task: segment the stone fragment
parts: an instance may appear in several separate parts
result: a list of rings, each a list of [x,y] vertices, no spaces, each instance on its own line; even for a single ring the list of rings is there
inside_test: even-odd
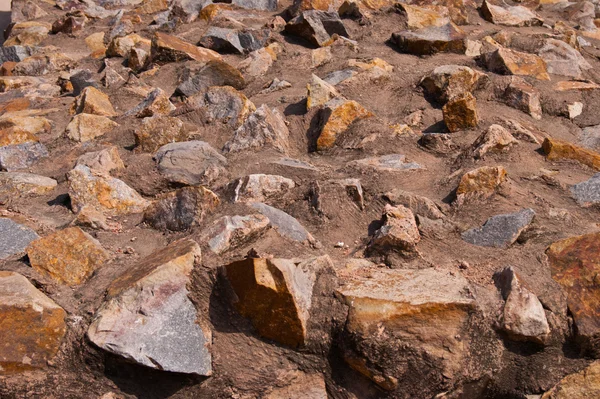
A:
[[[222,53],[244,54],[261,48],[265,45],[270,33],[269,29],[258,30],[246,29],[240,30],[211,26],[200,39],[198,44],[206,48]]]
[[[141,213],[149,206],[149,202],[143,198],[133,189],[124,182],[118,179],[114,178],[103,172],[91,169],[85,165],[79,164],[67,174],[68,184],[69,188],[68,191],[72,208],[75,213],[79,212],[84,206],[88,206],[105,214],[114,216],[135,213]]]
[[[163,371],[208,376],[212,374],[211,355],[212,332],[189,298],[189,292],[187,288],[192,270],[201,260],[201,249],[192,239],[175,242],[145,258],[112,282],[107,291],[107,299],[96,314],[87,332],[89,340],[102,349],[144,366]]]
[[[78,14],[72,15],[64,16],[58,19],[52,24],[52,28],[51,30],[53,34],[62,33],[72,35],[83,30],[88,19],[86,18],[84,14]]]
[[[133,108],[124,114],[126,116],[134,115],[139,118],[151,117],[157,115],[167,115],[177,108],[172,104],[167,95],[162,89],[156,88],[149,93],[146,98]]]
[[[540,101],[540,93],[536,88],[522,79],[514,76],[504,93],[504,100],[507,105],[520,110],[532,116],[534,119],[539,120],[542,118],[542,109]]]
[[[186,101],[187,105],[192,109],[204,108],[209,116],[212,120],[219,120],[228,123],[229,126],[236,129],[241,126],[249,115],[256,110],[255,105],[242,93],[229,86],[223,86],[219,87],[211,87],[206,92],[190,97]]]
[[[332,265],[331,261],[327,255],[322,257],[305,259],[276,259],[250,258],[232,263],[224,267],[226,277],[236,295],[234,305],[241,315],[250,319],[253,325],[261,336],[292,347],[300,347],[304,345],[307,339],[307,327],[312,304],[313,289],[316,282],[318,270]]]
[[[580,102],[574,102],[570,104],[567,104],[567,112],[569,119],[573,120],[574,119],[578,116],[582,114],[583,110],[584,104]]]
[[[410,255],[416,253],[416,244],[420,241],[420,237],[415,218],[411,210],[401,205],[393,206],[386,204],[381,218],[382,227],[376,231],[371,240],[370,245],[371,249],[379,251],[391,250]]]
[[[8,61],[15,62],[19,62],[34,54],[34,48],[27,46],[7,46],[5,42],[4,45],[0,47],[0,63],[4,63]]]
[[[97,32],[92,34],[85,38],[85,42],[90,51],[94,52],[99,51],[106,50],[106,48],[104,44],[104,37],[105,33],[103,32]]]
[[[155,14],[159,12],[167,10],[169,6],[169,0],[144,0],[135,10],[136,14]]]
[[[570,374],[565,377],[551,389],[542,395],[540,399],[584,399],[598,397],[600,396],[600,361],[595,361],[584,369],[576,373]]]
[[[256,202],[251,204],[251,207],[255,209],[270,220],[271,225],[277,230],[280,235],[286,238],[303,243],[308,243],[314,246],[318,245],[316,239],[307,231],[305,227],[301,225],[299,221],[290,215],[276,208],[270,206],[263,203]]]
[[[573,197],[581,207],[587,207],[594,206],[600,204],[600,174],[595,174],[589,179],[580,183],[573,185],[570,190]]]
[[[471,92],[477,87],[481,80],[485,75],[466,66],[454,65],[445,65],[436,68],[419,83],[424,89],[426,94],[439,103],[444,104],[450,99],[466,92]]]
[[[66,128],[66,133],[67,137],[75,141],[84,142],[92,140],[107,133],[120,125],[105,116],[83,113],[81,113],[74,116]]]
[[[361,183],[359,179],[349,178],[347,179],[332,179],[321,183],[314,181],[311,187],[311,205],[319,214],[333,220],[340,208],[347,205],[357,207],[360,211],[364,210],[364,191]]]
[[[269,198],[280,195],[295,187],[294,181],[285,177],[276,175],[256,174],[252,174],[234,181],[229,185],[232,189],[232,202],[263,202]]]
[[[317,47],[323,47],[332,43],[332,37],[335,33],[340,36],[349,37],[348,33],[337,12],[333,12],[317,10],[307,10],[302,13],[288,22],[285,28],[285,32],[305,39]]]
[[[27,247],[31,242],[39,238],[36,232],[26,226],[19,224],[8,218],[0,218],[0,261],[15,255],[24,254]]]
[[[51,29],[51,25],[45,23],[31,22],[22,22],[14,25],[11,29],[9,38],[4,43],[8,46],[29,46],[34,47],[40,45],[47,37]]]
[[[316,150],[321,151],[332,148],[335,144],[336,138],[343,133],[356,121],[374,116],[374,115],[355,101],[337,97],[325,103],[320,115],[321,121],[321,128],[319,136],[316,143]]]
[[[474,154],[475,158],[481,158],[489,152],[500,152],[506,150],[511,146],[519,142],[513,137],[511,133],[501,126],[496,124],[493,124],[483,133],[479,136],[473,144]]]
[[[402,205],[410,210],[415,214],[424,216],[430,219],[436,220],[445,218],[445,216],[438,205],[432,200],[426,197],[414,194],[401,189],[395,189],[384,194],[384,198],[394,206]]]
[[[484,19],[495,24],[500,25],[520,27],[525,26],[540,26],[544,23],[542,19],[528,8],[523,6],[500,6],[494,4],[488,0],[484,0],[480,9],[480,11]]]
[[[289,150],[289,132],[283,116],[277,109],[271,109],[265,103],[255,111],[249,115],[242,125],[236,130],[232,139],[226,143],[223,149],[224,152],[236,152],[268,146],[270,146],[283,153],[287,154]]]
[[[40,76],[65,70],[73,65],[73,60],[61,53],[53,53],[48,55],[36,55],[28,57],[22,61],[17,63],[12,70],[12,74],[16,76]]]
[[[95,88],[90,86],[85,88],[77,98],[73,106],[74,113],[78,114],[83,113],[104,116],[111,117],[117,115],[111,103],[108,95]]]
[[[141,44],[150,47],[151,41],[137,34],[133,33],[125,36],[120,36],[116,37],[111,41],[106,50],[106,55],[110,57],[122,57],[127,58],[131,51],[136,45]]]
[[[197,19],[199,15],[201,10],[210,3],[210,1],[186,0],[173,0],[171,5],[171,9],[170,18],[178,18],[185,23],[189,23],[193,22]]]
[[[414,31],[403,31],[392,34],[391,40],[401,52],[418,55],[430,55],[441,52],[448,52],[461,54],[465,52],[465,42],[466,34],[458,27],[452,23],[441,26],[432,26]]]
[[[503,313],[503,328],[512,339],[520,341],[530,341],[543,344],[549,336],[550,330],[543,306],[535,294],[526,285],[512,267],[508,267],[503,270],[495,274],[494,278],[498,286],[505,301]]]
[[[230,86],[239,90],[243,89],[246,85],[245,80],[239,70],[224,62],[214,61],[210,61],[199,68],[193,67],[187,67],[182,74],[181,82],[176,89],[176,93],[188,97],[204,91],[213,86]]]
[[[542,144],[542,148],[548,160],[573,160],[596,170],[600,170],[600,154],[565,141],[550,138],[546,138]]]
[[[129,51],[128,58],[128,67],[132,69],[133,71],[138,72],[142,70],[145,67],[150,56],[150,47],[138,44]]]
[[[476,127],[478,125],[479,121],[476,104],[476,99],[470,92],[466,92],[452,98],[442,107],[444,122],[450,132],[455,132]]]
[[[423,166],[415,162],[408,161],[405,155],[401,154],[391,154],[378,157],[371,157],[349,162],[347,166],[355,167],[361,169],[369,169],[381,172],[401,172],[411,170],[424,169]]]
[[[461,236],[463,240],[474,245],[488,247],[507,248],[513,244],[519,237],[522,232],[530,225],[536,213],[531,209],[524,209],[514,213],[492,216],[481,228],[474,228],[463,232]]]
[[[218,219],[206,229],[203,235],[211,251],[218,255],[220,255],[231,249],[234,249],[253,241],[259,237],[270,228],[270,222],[267,217],[259,214],[243,216],[236,215],[232,216],[224,216]]]
[[[586,91],[596,90],[600,89],[600,85],[590,81],[560,81],[555,84],[554,90],[563,92],[564,91],[569,91],[573,90]]]
[[[0,170],[8,171],[9,172],[27,168],[37,162],[40,158],[47,157],[49,154],[46,147],[42,144],[37,142],[25,142],[25,143],[0,147]]]
[[[2,147],[10,145],[21,144],[29,142],[38,142],[38,138],[32,133],[28,131],[13,127],[9,127],[0,131],[0,147]]]
[[[19,2],[15,0],[12,6],[11,22],[20,22],[33,20],[37,19],[42,18],[48,15],[38,4],[32,0]]]
[[[459,149],[457,145],[454,143],[450,134],[438,133],[424,133],[419,140],[418,143],[422,148],[435,154],[442,155],[453,153]]]
[[[179,142],[187,140],[188,135],[183,128],[183,122],[178,118],[159,115],[152,117],[143,119],[142,124],[134,133],[136,145],[136,150],[146,152],[154,152],[164,145],[174,142]]]
[[[298,377],[295,378],[292,384],[282,387],[277,387],[265,396],[265,399],[287,399],[291,398],[300,399],[328,399],[325,381],[321,374],[306,374],[298,372]]]
[[[0,343],[0,375],[6,375],[18,373],[25,371],[45,368],[58,352],[66,331],[66,312],[58,305],[40,291],[23,276],[17,273],[8,271],[0,271]]]
[[[450,23],[448,9],[442,6],[426,5],[421,6],[397,3],[398,10],[405,16],[407,25],[409,29],[414,30],[421,29],[433,26],[438,27],[443,26]]]
[[[461,178],[458,186],[456,190],[456,200],[458,204],[471,200],[483,200],[488,198],[495,194],[501,185],[506,181],[507,173],[503,166],[498,166],[493,167],[489,166],[484,166],[465,173]]]
[[[259,93],[262,94],[266,94],[292,87],[292,85],[290,82],[276,78],[274,78],[268,86]]]
[[[545,61],[537,55],[526,53],[504,48],[499,48],[494,51],[483,54],[484,63],[490,71],[506,75],[512,75],[531,76],[541,80],[550,80]]]
[[[76,164],[79,165],[84,165],[93,170],[96,170],[107,174],[114,170],[124,169],[125,165],[119,155],[118,148],[114,145],[98,151],[85,153],[78,158]]]
[[[6,193],[14,196],[25,195],[42,195],[52,191],[57,185],[57,181],[47,177],[29,173],[19,172],[0,172],[0,193]]]
[[[269,48],[271,45],[266,48],[262,48],[258,50],[251,52],[246,59],[241,62],[238,66],[239,70],[243,73],[243,75],[249,79],[264,76],[270,69],[277,58],[277,54]]]
[[[34,241],[27,247],[27,254],[32,268],[41,274],[59,283],[74,286],[82,284],[100,267],[110,259],[108,252],[102,248],[99,242],[77,227],[69,227]]]
[[[95,78],[94,74],[89,70],[77,70],[70,73],[69,82],[72,87],[72,92],[74,96],[79,96],[83,90],[87,87],[92,86],[98,89],[99,84]]]
[[[567,76],[575,78],[581,78],[584,71],[591,69],[592,67],[579,52],[568,44],[561,40],[551,39],[547,39],[544,46],[538,51],[538,55],[546,62],[548,72],[552,74]]]
[[[155,161],[157,162],[159,171],[171,182],[190,185],[196,185],[201,184],[208,185],[224,174],[226,171],[227,160],[216,150],[207,143],[202,141],[186,141],[188,142],[170,143],[159,148],[154,157]]]
[[[333,56],[330,47],[321,47],[323,48],[318,48],[311,51],[311,67],[316,68],[325,64],[333,60]]]
[[[151,61],[158,64],[164,64],[173,62],[177,62],[189,60],[193,60],[204,63],[211,61],[222,61],[222,57],[216,52],[212,50],[195,46],[176,37],[165,34],[157,31],[152,41],[151,54]]]
[[[317,76],[313,74],[310,82],[307,86],[307,100],[306,105],[307,109],[309,109],[320,106],[326,103],[332,99],[340,96],[340,94],[334,86],[324,81]]]
[[[0,118],[0,129],[7,129],[14,128],[13,134],[18,134],[18,132],[27,133],[34,135],[46,133],[51,133],[52,122],[48,119],[40,115],[40,112],[36,110],[29,110],[31,111],[23,110],[25,111],[5,112]]]

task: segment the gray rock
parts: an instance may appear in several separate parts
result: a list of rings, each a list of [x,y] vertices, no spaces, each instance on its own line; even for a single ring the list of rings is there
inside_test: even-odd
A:
[[[323,78],[324,81],[334,86],[352,78],[358,73],[352,69],[343,69],[345,70],[335,71],[328,74]]]
[[[98,88],[100,87],[99,83],[94,78],[92,73],[88,70],[80,70],[70,75],[70,81],[73,87],[73,96],[77,96],[81,94],[81,93],[86,87],[91,86]]]
[[[198,69],[191,67],[186,68],[183,72],[181,82],[176,90],[176,94],[183,95],[188,97],[204,91],[212,86],[230,86],[241,91],[246,85],[245,80],[238,70],[226,63],[218,61],[210,61]]]
[[[219,255],[231,249],[233,249],[257,239],[259,237],[270,228],[270,220],[264,215],[257,214],[255,215],[242,216],[238,215],[221,217],[208,227],[206,231],[203,235],[211,251]]]
[[[335,34],[346,37],[350,37],[337,12],[328,12],[317,10],[309,10],[303,12],[299,15],[288,22],[284,30],[290,34],[304,38],[313,44],[320,47],[325,45],[331,40],[331,36]]]
[[[241,8],[247,9],[269,11],[276,11],[278,4],[278,0],[233,0],[231,5],[237,6]]]
[[[190,23],[197,19],[201,10],[207,5],[213,2],[210,0],[175,0],[172,2],[170,18],[179,18],[182,22],[186,23]]]
[[[294,181],[285,177],[276,175],[256,174],[252,174],[236,180],[230,184],[232,191],[232,202],[262,202],[269,198],[282,194],[295,187]]]
[[[34,52],[33,48],[26,46],[20,46],[15,46],[0,47],[0,64],[9,61],[15,62],[19,62],[32,55]]]
[[[13,171],[26,168],[32,165],[41,158],[49,156],[47,149],[43,144],[36,142],[27,142],[21,144],[11,145],[0,147],[0,170]]]
[[[41,195],[51,191],[57,186],[57,181],[53,179],[44,176],[22,172],[0,172],[0,193],[17,196],[26,194]]]
[[[307,231],[305,227],[301,225],[299,221],[290,215],[278,209],[262,203],[252,203],[251,207],[257,210],[269,219],[272,225],[276,228],[280,235],[295,241],[303,242],[307,242],[313,246],[317,245],[317,242],[313,236]]]
[[[189,141],[187,142],[172,143],[162,146],[156,153],[154,158],[158,165],[158,169],[169,181],[188,185],[209,184],[225,173],[227,161],[221,154],[207,143],[202,141]]]
[[[39,238],[38,234],[34,231],[27,227],[19,224],[8,218],[0,218],[0,260],[5,259],[11,256],[19,254],[24,254],[26,249],[31,242]]]
[[[580,206],[585,207],[596,205],[600,203],[600,173],[597,173],[587,180],[577,184],[571,187],[571,193],[573,197],[577,202]]]
[[[198,109],[204,109],[212,121],[223,121],[233,128],[237,128],[242,125],[250,113],[256,110],[254,105],[244,94],[229,86],[216,86],[210,88],[204,92],[187,98],[186,104],[191,110]]]
[[[278,160],[271,163],[292,168],[318,172],[318,168],[307,162],[295,159],[289,158],[281,158]]]
[[[513,244],[518,238],[521,233],[533,220],[535,213],[532,209],[528,208],[514,213],[498,215],[489,218],[483,226],[465,231],[461,235],[463,240],[474,245],[489,247],[506,248]]]
[[[212,26],[206,32],[199,41],[198,45],[211,49],[220,53],[225,53],[244,54],[262,48],[265,44],[270,35],[270,31],[266,29],[260,30],[254,30],[250,29],[240,30]]]
[[[424,169],[423,166],[415,162],[407,162],[405,154],[391,154],[378,157],[371,157],[359,160],[349,162],[347,165],[352,167],[356,167],[360,169],[374,169],[378,171],[394,172],[420,169]]]
[[[581,133],[579,137],[579,144],[584,147],[594,150],[600,150],[600,125],[595,125],[597,126],[592,126],[584,128]]]
[[[391,41],[395,43],[398,48],[401,52],[418,55],[429,55],[441,52],[448,52],[464,54],[466,47],[465,43],[466,33],[452,23],[450,23],[440,27],[432,26],[413,31],[404,31],[392,34]]]
[[[285,154],[289,151],[289,131],[285,123],[283,115],[276,109],[271,109],[265,104],[264,104],[253,113],[249,115],[245,122],[236,130],[232,139],[226,143],[223,149],[224,152],[237,152],[245,150],[267,146],[271,146]]]
[[[553,74],[577,78],[581,78],[583,71],[593,68],[592,67],[579,52],[568,44],[561,40],[553,39],[547,39],[545,45],[538,51],[538,55],[546,62],[548,72]]]

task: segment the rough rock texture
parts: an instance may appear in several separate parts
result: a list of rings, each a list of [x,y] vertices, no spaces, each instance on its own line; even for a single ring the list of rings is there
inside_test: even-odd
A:
[[[468,67],[459,65],[445,65],[436,68],[419,83],[424,89],[426,94],[440,103],[444,104],[450,99],[466,92],[471,92],[477,87],[481,80],[485,75]]]
[[[471,93],[467,92],[456,96],[449,100],[443,107],[443,114],[444,122],[450,132],[455,132],[475,127],[478,125],[479,121],[478,112],[477,114],[476,98]]]
[[[489,167],[485,166],[468,172],[461,177],[459,184],[456,190],[457,202],[461,203],[473,199],[487,199],[496,193],[501,184],[505,182],[507,173],[503,166]]]
[[[276,109],[271,109],[264,104],[254,112],[250,114],[242,126],[236,130],[232,139],[226,143],[223,149],[224,152],[236,152],[246,150],[255,149],[266,146],[271,146],[278,150],[284,154],[288,152],[289,145],[288,141],[289,137],[289,132],[282,114]]]
[[[294,181],[284,177],[275,175],[254,174],[238,179],[230,184],[232,188],[232,202],[263,202],[268,198],[282,194],[295,187]]]
[[[173,117],[159,116],[144,118],[140,127],[135,133],[136,147],[141,151],[153,153],[162,146],[173,142],[186,141],[188,135],[183,128],[183,122],[177,118]]]
[[[104,116],[82,113],[81,114],[75,115],[69,124],[66,128],[66,134],[68,138],[80,142],[89,141],[103,135],[118,126],[118,124],[110,119]]]
[[[78,114],[83,113],[110,117],[117,115],[112,105],[108,96],[104,93],[93,87],[86,87],[77,98],[73,106],[74,113]]]
[[[548,160],[571,160],[579,162],[596,170],[600,170],[600,155],[596,152],[586,149],[565,141],[550,138],[546,138],[542,145],[543,150]]]
[[[159,148],[154,157],[158,165],[159,171],[170,181],[178,183],[193,185],[210,183],[224,173],[227,160],[212,147],[208,143],[201,141],[186,141],[188,142],[174,143],[167,144]]]
[[[471,229],[462,233],[462,239],[474,245],[506,248],[511,245],[516,241],[523,230],[527,228],[535,216],[535,212],[531,209],[525,209],[518,212],[509,214],[497,215],[490,218],[486,222],[482,227]]]
[[[210,226],[206,230],[203,234],[211,251],[219,255],[227,251],[238,247],[254,240],[259,237],[270,228],[270,220],[266,217],[260,214],[244,216],[237,215],[231,216],[225,216],[217,220]]]
[[[397,47],[402,52],[418,55],[429,55],[441,52],[464,53],[466,48],[464,41],[466,35],[461,29],[452,23],[447,24],[439,27],[435,26],[428,27],[414,31],[404,31],[392,34],[392,40]]]
[[[474,154],[475,158],[481,158],[489,152],[501,152],[518,143],[518,142],[508,130],[499,125],[493,124],[485,132],[481,134],[473,144]]]
[[[4,194],[8,194],[16,196],[23,195],[42,195],[47,193],[53,191],[58,184],[56,180],[43,176],[22,172],[0,172],[0,193]]]
[[[492,52],[485,54],[485,61],[487,69],[500,74],[511,75],[531,76],[541,80],[550,80],[545,61],[539,56],[505,48],[499,48]]]
[[[382,217],[382,227],[375,232],[370,244],[371,248],[378,250],[390,250],[410,254],[416,252],[416,245],[420,240],[420,235],[416,223],[415,218],[411,210],[401,205],[396,206],[386,205]]]
[[[583,207],[587,207],[596,205],[600,203],[600,174],[595,174],[587,180],[576,184],[572,186],[570,190],[573,196],[579,205]]]
[[[539,120],[542,119],[542,109],[540,101],[540,93],[534,87],[518,77],[514,77],[504,93],[504,98],[507,105],[520,110],[530,115],[535,119]]]
[[[294,218],[288,214],[278,209],[265,204],[257,202],[258,203],[252,203],[250,206],[268,218],[273,227],[275,227],[282,236],[294,241],[310,243],[311,245],[315,245],[316,241],[312,235]]]
[[[48,156],[48,150],[43,144],[36,142],[26,142],[24,143],[0,147],[0,170],[4,170],[9,172],[27,168],[35,163],[40,159]]]
[[[522,6],[512,6],[504,7],[494,4],[487,0],[484,0],[480,9],[483,17],[487,20],[497,25],[514,26],[531,26],[542,25],[543,20],[540,18],[533,12],[526,7]]]
[[[559,383],[550,390],[542,395],[541,399],[582,399],[596,397],[600,394],[600,362],[596,361],[589,366],[577,373],[571,374],[562,379]]]
[[[4,259],[16,255],[23,253],[31,242],[39,238],[38,234],[28,227],[21,225],[10,219],[6,218],[0,218],[0,259]]]
[[[331,36],[335,34],[347,37],[349,36],[344,25],[337,12],[328,12],[317,10],[309,10],[303,12],[295,18],[289,21],[285,27],[285,31],[293,35],[298,36],[308,41],[312,44],[320,47],[328,45],[332,42]]]

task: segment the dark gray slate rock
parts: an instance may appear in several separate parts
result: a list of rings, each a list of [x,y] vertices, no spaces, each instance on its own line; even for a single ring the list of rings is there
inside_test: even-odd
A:
[[[580,206],[587,207],[598,204],[600,203],[600,173],[597,173],[587,180],[583,182],[576,184],[571,188],[571,192],[573,197],[577,202]]]
[[[155,161],[157,162],[159,171],[171,182],[192,185],[205,184],[209,184],[225,172],[227,161],[221,154],[207,143],[202,141],[188,141],[168,144],[161,147],[154,156]]]
[[[285,28],[285,32],[297,36],[304,38],[313,44],[320,47],[326,45],[334,33],[346,37],[350,37],[337,12],[328,12],[317,10],[308,10],[299,15],[288,22]]]
[[[535,213],[532,209],[528,208],[515,213],[506,214],[494,216],[488,219],[482,227],[468,230],[461,234],[463,240],[474,245],[489,247],[506,248],[513,244],[518,238],[521,233],[533,220]]]
[[[220,53],[244,54],[264,47],[269,36],[270,31],[265,29],[263,30],[245,30],[241,31],[233,29],[218,27],[213,26],[209,28],[199,41],[198,45],[211,49]]]
[[[10,46],[6,47],[0,47],[0,64],[9,61],[15,62],[19,62],[32,55],[34,51],[31,47],[25,46]]]
[[[0,147],[0,170],[13,171],[26,168],[34,164],[39,158],[46,157],[49,155],[47,149],[43,144],[35,142],[27,142],[20,144]]]
[[[245,80],[239,71],[227,63],[218,61],[211,61],[198,69],[193,67],[186,68],[182,74],[181,78],[181,82],[177,88],[175,94],[188,97],[204,91],[212,86],[230,86],[241,91],[246,85]]]
[[[73,87],[73,96],[77,96],[87,87],[91,86],[97,88],[101,87],[100,86],[99,82],[95,80],[93,75],[91,71],[87,70],[80,70],[70,75],[70,81]]]
[[[25,226],[19,224],[7,218],[0,218],[0,260],[5,259],[13,255],[24,253],[28,245],[33,241],[39,238],[36,232]]]
[[[262,203],[252,203],[251,206],[270,220],[272,227],[273,225],[282,236],[295,241],[309,243],[314,246],[318,243],[314,238],[299,221],[290,215],[278,209]]]

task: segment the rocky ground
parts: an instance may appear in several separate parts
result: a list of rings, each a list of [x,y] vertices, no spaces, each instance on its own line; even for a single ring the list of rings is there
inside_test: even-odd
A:
[[[600,198],[600,134],[600,6],[592,1],[474,2],[470,0],[418,0],[402,3],[386,0],[236,0],[214,3],[209,0],[15,0],[0,56],[0,398],[444,398],[584,399],[600,397],[600,330],[600,232],[597,215]]]

